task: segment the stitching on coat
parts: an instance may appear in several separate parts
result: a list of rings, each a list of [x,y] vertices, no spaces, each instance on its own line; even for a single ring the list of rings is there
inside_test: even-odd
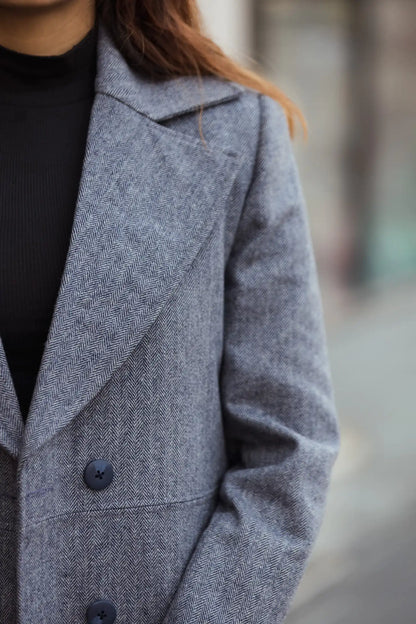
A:
[[[71,511],[46,517],[31,523],[30,519],[29,522],[31,527],[46,521],[64,517],[68,517],[77,514],[84,514],[88,515],[96,513],[100,514],[108,512],[124,510],[137,509],[145,511],[151,511],[154,507],[167,508],[177,505],[182,505],[198,503],[198,502],[202,503],[210,498],[215,493],[219,490],[219,486],[216,487],[203,494],[189,499],[185,499],[156,503],[147,503],[140,505],[125,505],[118,507],[110,507]]]

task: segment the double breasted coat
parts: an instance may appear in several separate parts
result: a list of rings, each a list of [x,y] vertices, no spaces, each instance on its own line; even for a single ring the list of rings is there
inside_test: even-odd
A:
[[[4,351],[0,344],[0,620],[2,624],[280,624],[284,619],[320,527],[332,466],[339,449],[339,435],[317,274],[304,198],[283,108],[268,96],[218,77],[181,77],[156,83],[130,68],[100,21],[94,99],[68,255],[28,417],[23,423]],[[201,101],[204,143],[199,135],[198,118]]]

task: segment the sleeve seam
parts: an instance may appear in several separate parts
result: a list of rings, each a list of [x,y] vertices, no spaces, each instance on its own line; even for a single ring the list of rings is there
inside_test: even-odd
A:
[[[263,94],[260,92],[256,92],[256,99],[258,103],[258,125],[257,136],[254,160],[249,183],[246,190],[242,204],[242,208],[235,228],[234,237],[227,259],[226,266],[229,259],[232,255],[236,242],[237,237],[240,224],[246,212],[247,200],[255,181],[258,166],[261,140],[262,138],[262,127],[264,116],[262,100]]]

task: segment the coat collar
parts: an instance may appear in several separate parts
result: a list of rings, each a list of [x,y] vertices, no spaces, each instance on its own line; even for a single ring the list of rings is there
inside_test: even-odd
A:
[[[222,149],[206,147],[201,141],[164,127],[157,122],[185,113],[238,97],[240,85],[205,76],[201,92],[196,77],[184,77],[154,82],[132,70],[114,44],[103,23],[98,21],[96,92],[92,108],[69,249],[28,417],[24,426],[2,344],[0,339],[0,446],[23,463],[74,418],[94,397],[139,344],[181,281],[224,206],[240,166],[237,155]]]
[[[197,110],[202,102],[205,107],[235,98],[238,93],[244,89],[239,83],[230,82],[210,76],[205,76],[200,86],[195,76],[183,76],[164,80],[159,83],[154,81],[142,74],[138,75],[127,63],[101,22],[99,20],[97,68],[96,90],[120,100],[138,112],[155,121],[162,121],[181,114]]]

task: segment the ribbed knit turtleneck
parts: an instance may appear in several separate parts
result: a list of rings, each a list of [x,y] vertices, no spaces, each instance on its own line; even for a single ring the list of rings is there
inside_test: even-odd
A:
[[[21,53],[0,45],[0,333],[24,419],[27,415],[49,329],[68,250],[86,143],[90,113],[93,102],[96,64],[97,23],[80,42],[62,55],[42,56]]]

